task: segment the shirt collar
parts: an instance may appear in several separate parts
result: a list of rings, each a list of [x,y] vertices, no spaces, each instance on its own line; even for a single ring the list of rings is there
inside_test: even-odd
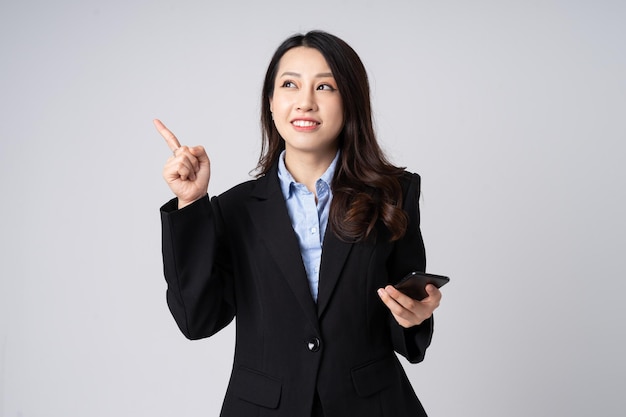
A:
[[[283,150],[279,156],[278,167],[278,174],[281,190],[286,200],[291,196],[291,185],[297,183],[290,173],[287,169],[284,161],[285,155],[285,150]],[[331,184],[339,157],[340,153],[338,149],[336,155],[327,169],[318,180],[320,180],[326,183],[329,189],[331,189]]]

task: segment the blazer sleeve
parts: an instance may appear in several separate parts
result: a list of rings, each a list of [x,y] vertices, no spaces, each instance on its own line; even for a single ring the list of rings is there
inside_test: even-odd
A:
[[[213,199],[213,204],[205,197],[182,209],[177,210],[177,199],[172,200],[161,207],[162,239],[162,251],[165,277],[167,284],[167,301],[170,311],[183,334],[190,339],[198,339],[211,336],[230,323],[234,317],[236,311],[233,293],[232,269],[223,231],[222,222],[217,199]]]
[[[409,221],[406,233],[402,238],[395,242],[394,249],[391,255],[388,266],[390,280],[393,285],[411,271],[419,271],[424,272],[426,267],[425,249],[420,229],[420,219],[419,202],[421,181],[419,175],[410,173],[405,173],[402,184],[404,198],[403,207],[408,215]],[[433,330],[433,317],[426,320],[421,324],[407,329],[399,325],[394,317],[390,314],[391,337],[394,349],[412,363],[417,363],[423,361],[427,347],[431,344]]]

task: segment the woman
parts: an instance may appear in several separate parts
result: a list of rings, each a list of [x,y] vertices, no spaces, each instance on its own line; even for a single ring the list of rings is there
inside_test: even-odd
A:
[[[434,286],[427,286],[428,297],[421,301],[411,299],[391,286],[412,270],[425,270],[424,248],[419,226],[420,177],[389,164],[382,154],[373,132],[367,74],[357,54],[340,38],[318,31],[288,38],[275,52],[265,76],[262,101],[263,146],[258,166],[259,178],[239,185],[217,197],[208,198],[209,158],[202,147],[184,147],[158,119],[154,123],[173,151],[164,169],[164,177],[177,197],[162,207],[163,249],[168,305],[182,332],[191,340],[211,336],[237,317],[234,366],[222,410],[224,417],[267,416],[426,416],[393,350],[415,363],[421,361],[432,337],[432,315],[442,295]]]

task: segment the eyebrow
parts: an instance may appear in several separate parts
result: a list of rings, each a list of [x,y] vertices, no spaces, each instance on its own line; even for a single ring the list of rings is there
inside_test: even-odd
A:
[[[286,71],[279,76],[283,77],[286,76],[301,77],[301,74],[294,72]],[[319,73],[315,75],[315,78],[319,78],[332,77],[334,78],[333,74],[330,72],[326,72],[328,73]]]

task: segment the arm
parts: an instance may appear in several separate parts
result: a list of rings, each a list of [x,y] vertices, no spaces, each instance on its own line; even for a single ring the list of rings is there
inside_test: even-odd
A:
[[[168,285],[167,300],[170,310],[182,332],[191,340],[210,336],[228,324],[234,316],[235,310],[229,257],[222,231],[222,220],[218,202],[216,198],[213,205],[208,201],[207,193],[210,176],[210,161],[204,149],[200,146],[192,147],[182,146],[174,134],[159,121],[154,120],[155,126],[168,145],[173,154],[167,161],[163,171],[163,176],[176,197],[161,208],[162,232],[162,248],[165,277]]]
[[[232,272],[228,261],[230,257],[221,234],[221,217],[219,213],[219,205],[216,198],[212,206],[207,196],[179,210],[176,209],[178,203],[175,198],[161,208],[162,232],[162,248],[165,278],[167,283],[167,302],[170,310],[180,329],[188,339],[197,339],[210,336],[229,324],[235,314],[235,307],[232,282]]]
[[[439,304],[441,293],[433,286],[426,286],[429,296],[421,301],[414,300],[395,289],[391,284],[379,290],[380,299],[384,302],[391,312],[390,318],[391,336],[394,349],[413,363],[421,362],[424,358],[425,352],[431,341],[433,330],[433,321],[432,314]],[[416,174],[406,174],[403,183],[404,202],[403,207],[409,218],[409,222],[405,236],[396,242],[388,264],[389,275],[393,284],[412,271],[424,271],[426,265],[424,244],[419,226],[420,222],[419,202],[420,190],[420,177]]]

